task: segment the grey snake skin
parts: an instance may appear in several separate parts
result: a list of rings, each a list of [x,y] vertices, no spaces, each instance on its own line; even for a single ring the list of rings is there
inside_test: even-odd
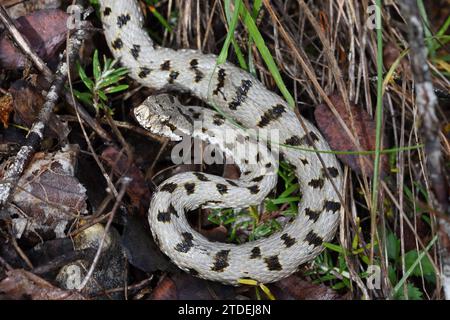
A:
[[[190,135],[213,143],[234,160],[241,170],[241,178],[233,180],[200,172],[188,172],[175,175],[162,183],[152,197],[148,218],[153,237],[161,249],[178,267],[198,277],[233,285],[239,285],[239,279],[253,279],[262,283],[270,283],[288,276],[297,270],[299,266],[313,259],[323,250],[323,243],[333,239],[339,220],[340,202],[315,153],[281,146],[278,153],[293,167],[298,178],[301,195],[297,216],[280,231],[266,238],[238,245],[209,241],[190,226],[184,214],[201,206],[213,208],[239,208],[260,204],[276,184],[278,163],[272,153],[262,146],[255,159],[243,159],[236,155],[220,133],[226,131],[228,136],[243,145],[258,145],[244,130],[236,127],[228,119],[233,119],[244,128],[277,131],[280,143],[312,149],[296,114],[281,97],[265,88],[263,84],[250,74],[230,63],[216,65],[217,56],[187,49],[175,50],[156,46],[143,28],[144,19],[136,0],[100,0],[100,7],[105,36],[112,53],[130,70],[130,76],[141,84],[161,91],[170,90],[186,91],[223,111],[226,116],[205,108],[181,106],[177,100],[167,95],[149,97],[143,104],[134,109],[135,118],[146,129],[174,140],[179,140],[181,134]],[[340,167],[334,154],[321,154],[330,175],[339,191],[343,188],[343,181]],[[317,150],[329,150],[329,146],[316,127],[304,118],[307,129]],[[204,126],[201,130],[193,126],[194,120],[201,120]]]

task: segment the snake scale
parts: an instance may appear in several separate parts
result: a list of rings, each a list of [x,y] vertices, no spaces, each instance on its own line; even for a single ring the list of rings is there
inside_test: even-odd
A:
[[[234,159],[241,172],[240,178],[234,180],[199,172],[187,172],[175,175],[162,183],[152,196],[148,219],[154,239],[164,253],[180,268],[198,277],[237,286],[239,279],[251,279],[264,283],[274,282],[288,276],[297,270],[300,265],[314,259],[323,249],[323,242],[332,240],[338,225],[341,204],[330,180],[332,178],[339,191],[343,187],[342,172],[335,156],[328,153],[320,154],[328,170],[324,170],[316,153],[283,146],[279,146],[279,154],[295,171],[302,197],[298,209],[298,215],[281,230],[266,238],[237,245],[210,241],[201,235],[189,225],[185,213],[198,207],[223,208],[236,208],[260,204],[277,183],[277,162],[271,152],[258,152],[255,159],[243,159],[236,155],[220,133],[226,130],[228,136],[242,145],[254,143],[242,129],[237,128],[228,119],[233,119],[244,128],[262,129],[278,132],[279,143],[311,149],[313,143],[318,150],[329,150],[329,146],[315,126],[303,119],[309,134],[308,138],[292,108],[278,95],[268,90],[253,76],[230,63],[216,65],[217,56],[189,49],[175,50],[156,46],[143,28],[144,18],[138,3],[133,0],[100,0],[100,9],[106,40],[114,56],[130,70],[130,76],[141,84],[159,90],[171,90],[188,92],[209,104],[221,109],[226,116],[206,108],[181,106],[178,101],[167,95],[152,96],[134,110],[135,119],[145,128],[153,132],[176,140],[180,138],[178,131],[213,143]],[[203,129],[194,128],[193,122],[201,118]]]

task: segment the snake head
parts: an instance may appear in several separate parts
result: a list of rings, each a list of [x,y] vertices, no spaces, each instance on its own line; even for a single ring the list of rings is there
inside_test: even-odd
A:
[[[155,134],[168,138],[173,141],[179,141],[183,139],[183,135],[189,135],[192,131],[192,125],[186,118],[182,116],[182,111],[180,102],[174,97],[167,94],[149,96],[144,102],[133,110],[134,116],[138,123],[147,130]]]

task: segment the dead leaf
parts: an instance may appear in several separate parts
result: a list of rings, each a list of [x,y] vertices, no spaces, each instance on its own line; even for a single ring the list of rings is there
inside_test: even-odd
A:
[[[401,53],[399,48],[396,44],[392,42],[389,42],[384,46],[383,51],[383,63],[386,70],[389,70],[392,66]],[[397,73],[401,73],[405,70],[407,70],[406,60],[402,60],[404,61],[401,61],[398,68],[397,69]]]
[[[16,26],[23,36],[28,40],[33,51],[46,62],[52,63],[58,60],[57,52],[64,46],[67,32],[67,24],[68,14],[62,10],[56,9],[46,9],[37,11],[25,16],[16,19]],[[0,64],[3,68],[12,70],[20,68],[24,68],[27,64],[27,59],[11,42],[4,31],[0,38]]]
[[[332,150],[341,151],[362,151],[375,150],[376,128],[375,121],[361,108],[351,103],[350,111],[353,118],[353,122],[356,132],[351,132],[357,138],[362,149],[358,149],[356,145],[346,133],[332,112],[326,104],[322,104],[316,107],[314,115],[319,128],[325,137]],[[337,154],[337,157],[359,174],[365,173],[369,177],[373,177],[373,167],[374,155],[357,155]],[[337,95],[328,96],[347,127],[352,131],[350,116],[341,97]],[[386,154],[381,154],[381,177],[388,171],[388,159]],[[364,172],[361,167],[361,162],[364,167]],[[386,147],[386,142],[382,144]]]
[[[224,164],[223,175],[221,175],[225,178],[230,179],[239,179],[240,175],[240,172],[239,167],[233,164],[226,164],[228,163]]]
[[[204,236],[211,241],[220,242],[226,242],[228,234],[228,229],[224,226],[218,226],[211,229],[200,229],[199,232]]]
[[[7,277],[0,282],[0,297],[17,300],[21,299],[42,300],[86,300],[86,298],[79,293],[74,291],[67,291],[59,289],[43,279],[27,271],[19,269],[6,272]]]
[[[5,96],[0,97],[0,120],[5,128],[8,128],[9,120],[10,115],[13,109],[13,100],[11,95],[9,94],[3,95]]]
[[[304,280],[294,274],[288,277],[279,281],[272,285],[274,287],[273,292],[278,300],[342,300],[346,298],[333,290],[322,284],[313,284],[312,282]]]
[[[9,91],[13,99],[14,123],[30,128],[37,119],[39,113],[45,101],[38,89],[25,80],[17,80],[10,86]],[[51,130],[45,130],[44,136],[57,137],[61,141],[65,141],[70,132],[67,123],[61,121],[55,114],[51,114],[48,124],[48,128]]]
[[[150,273],[159,270],[163,271],[170,270],[175,270],[175,268],[166,257],[161,252],[153,240],[150,230],[145,228],[141,218],[133,216],[125,216],[125,223],[123,233],[121,239],[121,243],[124,251],[130,264],[143,271]],[[146,221],[144,225],[149,225]]]
[[[41,108],[45,101],[43,97],[39,91],[33,86],[24,80],[15,81],[10,87],[9,92],[13,99],[13,106],[15,113],[14,119],[15,123],[28,127],[30,127],[35,121]]]
[[[87,213],[86,204],[86,190],[74,175],[78,146],[70,145],[60,151],[46,154],[40,153],[36,154],[32,161],[20,179],[16,191],[13,196],[13,203],[16,204],[8,209],[13,217],[13,230],[16,237],[20,238],[24,232],[37,232],[42,236],[48,232],[53,233],[58,238],[65,237],[65,229],[68,222],[81,214]]]

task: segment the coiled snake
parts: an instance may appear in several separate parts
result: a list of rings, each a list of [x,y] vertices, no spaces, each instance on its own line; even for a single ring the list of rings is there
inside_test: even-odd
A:
[[[300,265],[311,260],[323,250],[322,242],[332,240],[339,222],[340,203],[330,178],[340,191],[343,185],[341,169],[334,155],[325,153],[321,156],[328,170],[324,170],[316,153],[283,146],[288,145],[311,149],[313,143],[318,150],[329,150],[328,145],[317,129],[311,123],[303,119],[310,136],[309,140],[295,113],[281,97],[269,91],[252,75],[229,63],[217,65],[217,56],[193,50],[175,50],[155,46],[143,27],[143,16],[137,2],[133,0],[100,0],[100,7],[105,36],[112,53],[130,70],[130,76],[145,86],[160,90],[172,89],[186,91],[221,110],[226,117],[214,111],[198,107],[183,107],[172,97],[165,95],[151,97],[133,111],[137,120],[144,128],[177,141],[181,134],[188,134],[213,143],[233,158],[241,171],[241,178],[234,180],[199,172],[188,172],[175,175],[162,183],[152,197],[148,217],[154,239],[164,253],[180,268],[202,278],[237,285],[239,279],[249,278],[264,283],[274,282],[295,272]],[[296,218],[280,231],[266,238],[238,245],[210,241],[191,228],[184,212],[203,206],[214,208],[244,207],[261,203],[276,183],[277,162],[272,152],[264,152],[267,148],[261,147],[254,157],[241,158],[231,148],[229,141],[242,146],[261,145],[242,129],[237,128],[228,118],[234,119],[241,127],[266,130],[277,133],[280,144],[279,153],[295,170],[302,196]],[[196,128],[194,120],[202,120],[203,128]],[[227,131],[225,137],[219,133]]]

